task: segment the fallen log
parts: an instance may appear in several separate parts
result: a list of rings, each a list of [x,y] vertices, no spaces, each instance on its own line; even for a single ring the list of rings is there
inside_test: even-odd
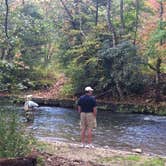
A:
[[[1,158],[0,161],[0,166],[37,166],[37,161],[36,157],[23,157],[21,158]]]

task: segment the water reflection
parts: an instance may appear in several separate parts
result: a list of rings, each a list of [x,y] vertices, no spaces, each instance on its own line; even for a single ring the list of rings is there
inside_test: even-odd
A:
[[[112,147],[118,149],[125,149],[123,150],[134,148],[142,148],[145,152],[166,155],[166,117],[162,117],[149,115],[131,114],[127,114],[104,112],[98,112],[97,122],[98,127],[94,132],[94,142],[96,146],[103,146]],[[37,138],[52,141],[80,142],[79,114],[75,110],[53,107],[42,107],[40,112],[36,112],[34,122],[30,124],[27,128],[32,131]]]

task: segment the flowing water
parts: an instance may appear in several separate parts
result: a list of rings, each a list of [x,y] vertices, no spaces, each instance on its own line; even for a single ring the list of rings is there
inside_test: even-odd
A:
[[[141,148],[144,152],[153,154],[166,155],[166,117],[154,116],[150,115],[132,114],[113,113],[105,111],[98,111],[97,122],[97,127],[94,131],[94,136],[93,141],[95,146],[101,146],[106,148],[110,147],[115,149],[126,150],[130,150],[134,148]],[[80,141],[79,115],[75,110],[55,107],[40,107],[41,111],[36,112],[34,122],[26,124],[27,129],[28,129],[34,133],[35,137],[42,140],[53,141],[51,142],[57,141],[61,141],[75,143],[79,143]]]

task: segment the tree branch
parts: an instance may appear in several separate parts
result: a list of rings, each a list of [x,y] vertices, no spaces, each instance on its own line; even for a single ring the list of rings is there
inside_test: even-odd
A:
[[[76,27],[74,19],[68,8],[66,6],[64,2],[62,1],[64,0],[60,0],[60,1],[64,8],[66,12],[70,19],[70,21],[74,29],[76,29]]]

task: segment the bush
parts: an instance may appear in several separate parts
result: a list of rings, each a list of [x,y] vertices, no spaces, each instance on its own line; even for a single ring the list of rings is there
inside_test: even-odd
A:
[[[138,83],[133,83],[129,86],[131,87],[128,87],[128,91],[131,93],[137,94],[140,95],[144,93],[145,88],[144,84]]]
[[[30,145],[31,145],[33,141],[32,137],[25,135],[17,113],[15,112],[17,111],[6,110],[5,108],[5,110],[1,108],[0,111],[0,157],[18,157],[25,156],[30,150]]]
[[[164,85],[162,89],[162,94],[166,96],[166,85]]]
[[[72,84],[70,83],[68,84],[63,86],[63,89],[59,92],[61,92],[61,96],[59,97],[66,97],[69,96],[67,97],[72,96],[75,95],[73,93],[73,89],[74,89]]]

